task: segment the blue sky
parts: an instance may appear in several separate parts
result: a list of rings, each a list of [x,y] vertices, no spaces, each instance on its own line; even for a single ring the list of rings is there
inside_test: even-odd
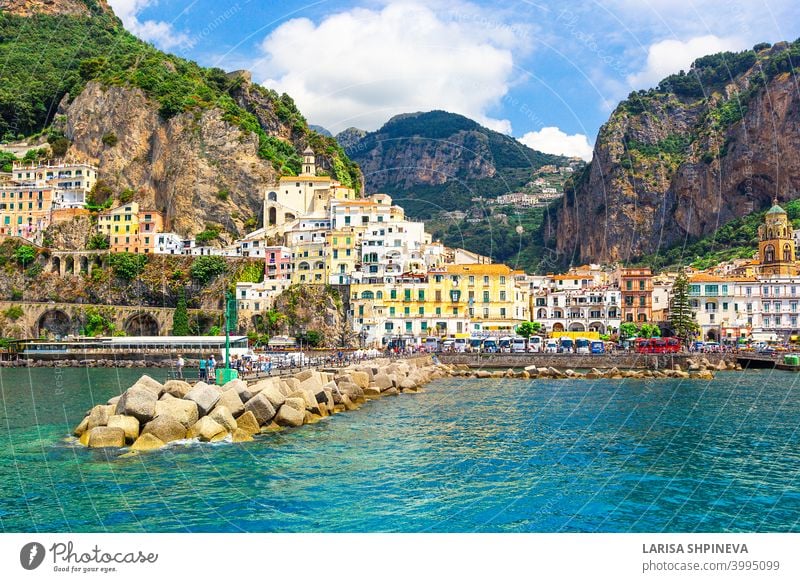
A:
[[[256,81],[292,96],[310,123],[321,124],[335,133],[351,125],[373,131],[397,113],[441,109],[461,113],[543,151],[589,157],[598,130],[616,104],[632,90],[651,87],[667,74],[688,68],[693,58],[722,50],[742,50],[758,43],[800,38],[800,9],[797,0],[588,0],[487,2],[480,0],[321,0],[314,2],[247,0],[108,0],[129,30],[155,45],[208,66],[251,70]]]

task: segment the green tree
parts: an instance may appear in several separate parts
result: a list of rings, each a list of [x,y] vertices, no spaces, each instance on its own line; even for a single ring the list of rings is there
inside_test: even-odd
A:
[[[190,276],[202,285],[208,284],[211,280],[227,271],[227,263],[222,257],[214,256],[200,256],[194,259],[190,268]]]
[[[531,336],[537,334],[541,329],[541,323],[537,322],[526,321],[517,326],[516,331],[517,334],[527,339]]]
[[[21,245],[16,249],[14,253],[14,257],[17,263],[24,267],[26,267],[32,263],[35,259],[37,255],[37,251],[33,246],[27,245]]]
[[[671,326],[674,332],[684,343],[688,343],[693,334],[697,331],[698,325],[694,318],[689,298],[689,283],[685,274],[682,269],[676,278],[672,288],[672,298],[670,304],[670,320]]]
[[[121,279],[131,281],[137,278],[143,271],[147,263],[147,256],[138,254],[128,253],[119,253],[110,255],[109,259],[109,263],[115,275]]]
[[[635,323],[631,322],[623,322],[619,327],[619,333],[621,338],[625,339],[630,338],[636,336],[639,331]]]
[[[87,243],[87,250],[106,250],[110,248],[109,238],[103,234],[97,233],[90,237]]]
[[[185,291],[182,291],[177,302],[176,308],[173,315],[173,327],[172,334],[175,336],[186,336],[190,335],[189,322],[186,299],[185,295]]]
[[[305,332],[298,335],[297,339],[301,341],[311,347],[318,347],[324,344],[324,334],[317,330],[309,330]]]
[[[661,333],[659,326],[655,324],[644,323],[639,327],[638,334],[639,336],[645,338],[660,337]]]
[[[209,329],[208,334],[212,336],[222,335],[222,330],[220,326],[216,325],[214,325]]]

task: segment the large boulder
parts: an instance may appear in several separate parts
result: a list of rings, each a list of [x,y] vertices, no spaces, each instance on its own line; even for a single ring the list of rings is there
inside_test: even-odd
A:
[[[374,385],[371,385],[363,389],[364,396],[367,398],[378,398],[381,394],[381,389]]]
[[[260,427],[266,424],[275,416],[276,412],[275,408],[265,394],[259,393],[245,403],[244,407],[246,411],[252,412]]]
[[[410,376],[401,380],[399,385],[399,389],[403,391],[416,391],[418,387],[417,383]]]
[[[166,415],[160,415],[143,426],[142,435],[147,434],[152,434],[160,440],[165,443],[186,438],[187,430],[185,426],[176,418]]]
[[[117,448],[125,446],[125,432],[122,428],[116,427],[98,426],[93,428],[89,431],[88,446],[91,448],[115,447]]]
[[[285,404],[278,410],[277,414],[275,417],[275,421],[279,426],[299,427],[304,423],[305,411],[298,411],[295,407]]]
[[[301,383],[315,375],[315,370],[307,369],[293,375],[293,378],[297,379]]]
[[[77,437],[79,437],[85,433],[89,429],[88,425],[89,421],[89,417],[87,414],[83,419],[75,429],[74,428],[73,434]]]
[[[192,387],[189,383],[182,380],[169,380],[164,385],[164,392],[178,398],[183,398],[188,394]]]
[[[95,405],[90,411],[87,418],[87,429],[90,430],[99,426],[106,426],[108,422],[109,417],[115,413],[116,406],[110,405]]]
[[[291,377],[281,378],[281,381],[287,388],[290,393],[300,388],[300,381],[295,378]]]
[[[157,393],[145,387],[134,385],[123,393],[117,404],[115,412],[118,415],[132,416],[138,419],[141,423],[145,423],[153,419],[155,415],[155,410],[158,397]]]
[[[301,397],[290,397],[286,399],[286,400],[283,406],[288,406],[296,409],[301,412],[305,412],[306,403],[305,399]]]
[[[384,373],[379,373],[374,376],[373,383],[377,388],[381,391],[388,389],[394,386],[392,379],[388,374]]]
[[[134,385],[143,388],[147,389],[154,393],[156,397],[160,397],[163,393],[165,389],[165,386],[151,377],[147,375],[143,375],[138,379]]]
[[[216,388],[208,385],[197,383],[192,389],[184,398],[197,404],[198,411],[202,417],[207,414],[215,407],[221,396],[221,392]]]
[[[179,421],[187,429],[195,424],[200,417],[197,404],[193,401],[176,398],[166,393],[156,404],[156,416],[169,416]]]
[[[290,398],[301,398],[304,400],[306,409],[315,413],[319,414],[319,406],[316,400],[315,394],[311,391],[305,390],[301,388],[290,395]]]
[[[224,386],[232,385],[232,389],[236,391],[239,396],[241,401],[244,403],[251,399],[268,385],[264,380],[251,384],[249,384],[242,380],[237,380],[228,383]]]
[[[140,436],[131,446],[131,450],[138,451],[146,451],[158,449],[164,446],[166,444],[154,435],[149,433]]]
[[[130,443],[134,441],[138,438],[140,430],[140,423],[135,417],[122,415],[113,415],[109,417],[107,427],[115,427],[123,429],[126,441]]]
[[[243,442],[254,441],[252,434],[254,434],[239,428],[238,428],[232,432],[232,442],[236,443]]]
[[[349,374],[353,383],[357,384],[361,389],[368,387],[370,382],[370,376],[368,373],[361,371],[353,371]]]
[[[277,385],[273,384],[264,388],[261,392],[270,402],[276,410],[285,402],[287,395],[282,390],[279,381]]]
[[[231,389],[223,392],[215,408],[222,406],[226,407],[234,417],[238,416],[244,412],[244,405],[236,389]]]
[[[314,394],[321,389],[324,383],[321,380],[319,374],[314,374],[301,382],[300,387],[301,391],[302,390],[308,391]]]
[[[260,429],[259,425],[253,413],[249,411],[245,412],[236,419],[237,423],[237,431],[244,431],[250,434],[255,434],[259,433]]]
[[[238,428],[237,422],[229,409],[224,406],[217,405],[207,417],[210,418],[225,428],[227,432],[232,432]]]
[[[210,441],[219,435],[227,433],[226,428],[214,420],[209,416],[205,416],[198,420],[198,422],[189,429],[187,436],[189,438],[198,438],[202,441]]]

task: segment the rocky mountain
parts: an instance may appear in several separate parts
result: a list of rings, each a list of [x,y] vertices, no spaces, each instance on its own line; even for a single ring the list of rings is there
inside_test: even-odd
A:
[[[410,215],[426,218],[442,210],[463,210],[471,206],[470,199],[475,196],[495,196],[515,190],[529,181],[533,172],[545,164],[565,164],[566,158],[541,153],[531,149],[510,137],[481,126],[476,122],[463,116],[442,111],[397,115],[376,131],[359,136],[359,130],[352,128],[338,135],[337,139],[348,155],[360,165],[364,175],[367,192],[384,192],[395,196]]]
[[[800,60],[800,40],[793,43],[761,44],[745,52],[715,54],[696,60],[690,71],[671,75],[652,90],[635,92],[622,102],[599,132],[592,162],[568,189],[554,221],[545,225],[545,231],[563,262],[628,260],[711,235],[727,222],[767,207],[774,196],[783,201],[800,197],[800,94],[796,82],[797,64]]]
[[[300,172],[300,153],[308,144],[317,151],[319,166],[345,184],[361,189],[362,175],[335,140],[312,131],[290,97],[253,84],[247,72],[224,73],[159,51],[125,31],[104,0],[15,1],[0,0],[0,59],[3,63],[3,85],[0,89],[0,136],[4,140],[48,141],[54,153],[70,160],[88,161],[98,165],[102,179],[95,203],[103,203],[110,195],[114,200],[133,199],[146,207],[166,212],[169,228],[185,236],[210,229],[220,231],[228,240],[258,226],[264,188],[280,175]]]

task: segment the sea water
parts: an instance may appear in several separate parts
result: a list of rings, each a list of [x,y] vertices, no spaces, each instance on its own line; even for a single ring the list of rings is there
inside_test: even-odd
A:
[[[257,437],[252,443],[181,444],[142,454],[83,448],[68,437],[87,409],[119,393],[145,371],[104,369],[0,369],[0,530],[11,532],[348,532],[800,532],[800,374],[761,371],[719,373],[714,381],[664,380],[507,380],[445,379],[428,384],[423,392],[370,401],[357,411],[335,415],[316,424]],[[163,381],[164,370],[148,370],[154,377]]]

